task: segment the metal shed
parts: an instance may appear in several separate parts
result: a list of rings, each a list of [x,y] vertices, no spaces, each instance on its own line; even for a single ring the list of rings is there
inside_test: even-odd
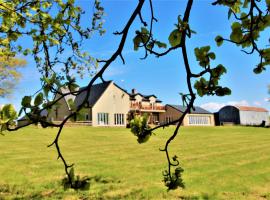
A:
[[[256,107],[242,106],[225,106],[219,110],[219,121],[221,125],[230,124],[250,125],[269,125],[269,117],[268,110],[267,110],[263,108]]]

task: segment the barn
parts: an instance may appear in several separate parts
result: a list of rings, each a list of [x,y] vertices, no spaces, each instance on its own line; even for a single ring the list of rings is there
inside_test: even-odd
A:
[[[213,126],[215,125],[214,116],[213,114],[202,108],[197,106],[194,106],[195,110],[192,110],[191,108],[191,112],[185,115],[182,125],[185,126]],[[180,105],[177,105],[167,104],[165,107],[166,112],[162,113],[159,114],[159,118],[161,123],[163,124],[179,119],[179,118],[185,111],[186,109],[187,108]]]
[[[218,115],[219,119],[219,123],[222,125],[231,124],[250,125],[269,125],[269,117],[268,110],[259,107],[239,106],[235,106],[227,105],[229,106],[225,106],[219,110]]]

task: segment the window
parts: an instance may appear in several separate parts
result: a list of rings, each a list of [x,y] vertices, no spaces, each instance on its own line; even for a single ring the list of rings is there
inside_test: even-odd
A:
[[[210,123],[210,117],[208,116],[189,116],[189,124],[192,125],[209,125]]]
[[[55,114],[57,120],[58,117],[58,108],[55,108]]]
[[[98,113],[98,125],[108,125],[109,123],[109,113]]]
[[[117,125],[124,125],[124,116],[126,115],[123,114],[118,113],[114,114],[114,124]]]
[[[166,123],[170,123],[172,120],[173,119],[169,116],[165,116],[167,117],[165,119]]]

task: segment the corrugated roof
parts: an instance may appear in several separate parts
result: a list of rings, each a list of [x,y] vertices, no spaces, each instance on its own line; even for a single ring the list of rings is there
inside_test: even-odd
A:
[[[243,106],[234,106],[237,108],[241,111],[248,111],[263,112],[267,112],[269,111],[263,108],[257,107]]]
[[[111,82],[110,80],[109,82],[107,82],[96,84],[91,87],[90,94],[88,98],[88,105],[91,107],[95,104],[100,97],[107,88]],[[84,100],[87,94],[87,91],[85,91],[81,93],[75,98],[75,105],[77,106],[81,104]],[[80,90],[81,90],[86,87],[82,87],[84,88],[80,88]]]
[[[200,107],[196,106],[194,106],[195,110],[191,109],[191,113],[194,114],[212,114],[212,113]],[[167,105],[172,107],[177,110],[183,113],[183,111],[184,113],[187,107],[181,106],[182,105],[177,105],[167,104]]]

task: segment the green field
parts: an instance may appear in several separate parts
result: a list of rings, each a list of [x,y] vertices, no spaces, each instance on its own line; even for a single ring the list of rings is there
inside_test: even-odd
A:
[[[0,199],[188,199],[192,200],[203,199],[233,199],[237,200],[244,199],[270,199],[270,129],[247,127],[210,127],[204,128],[196,127],[190,128],[184,127],[179,136],[171,145],[170,153],[178,155],[185,170],[183,178],[186,184],[186,189],[167,192],[162,180],[162,172],[166,167],[165,154],[157,149],[163,146],[166,140],[173,131],[172,127],[163,130],[155,131],[156,135],[152,136],[146,144],[138,144],[135,137],[130,133],[128,129],[120,128],[67,127],[63,131],[60,144],[64,155],[69,162],[75,162],[75,171],[83,176],[87,174],[91,179],[90,189],[86,191],[74,191],[70,189],[65,191],[61,185],[61,181],[64,176],[63,166],[61,162],[56,160],[57,155],[54,147],[47,148],[48,144],[52,141],[56,133],[56,129],[45,129],[31,127],[12,133],[8,133],[0,139]]]

